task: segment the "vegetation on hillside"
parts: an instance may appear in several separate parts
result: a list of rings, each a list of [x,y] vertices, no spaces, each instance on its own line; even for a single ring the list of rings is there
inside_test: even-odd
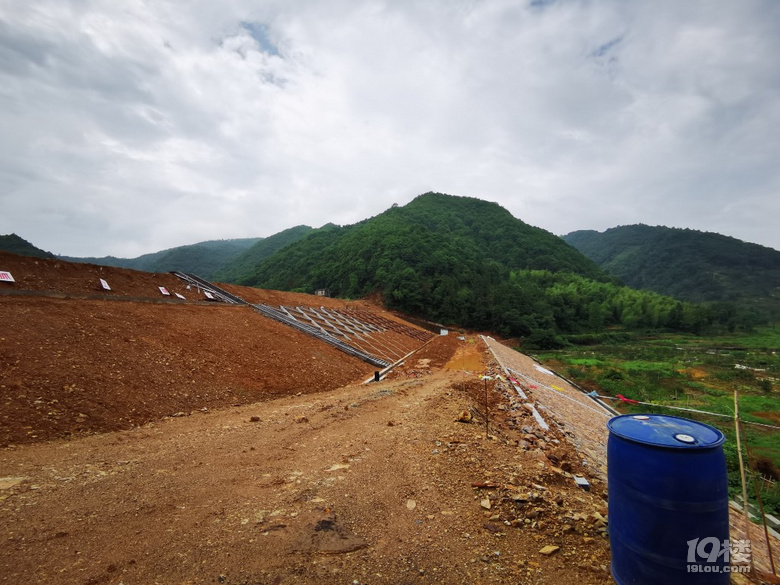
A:
[[[36,247],[26,240],[14,233],[6,235],[0,235],[0,250],[19,255],[43,258],[54,258],[54,254],[48,252]]]
[[[566,240],[607,272],[633,288],[650,290],[688,301],[739,302],[776,299],[775,310],[780,306],[780,251],[714,233],[658,226],[630,225],[609,229],[602,233],[591,231],[579,231],[563,236]],[[759,302],[759,306],[766,307],[766,303]]]
[[[313,231],[312,227],[301,225],[283,231],[258,241],[254,244],[231,259],[214,272],[213,278],[221,282],[239,282],[244,274],[250,273],[267,258],[289,245],[299,240]]]
[[[186,272],[195,273],[204,278],[208,279],[212,278],[217,270],[260,240],[260,238],[246,238],[244,239],[212,240],[168,249],[134,258],[118,258],[111,256],[96,258],[81,258],[60,256],[63,260],[101,265],[128,268],[150,272],[168,272],[176,270]]]
[[[237,278],[238,283],[269,288],[307,292],[326,287],[335,296],[354,298],[380,293],[388,307],[444,324],[493,331],[501,335],[524,337],[532,346],[549,347],[562,344],[561,334],[575,335],[603,331],[605,327],[658,328],[697,331],[726,324],[733,317],[652,293],[636,291],[616,284],[588,259],[552,233],[523,223],[497,204],[469,198],[427,192],[403,207],[396,206],[375,217],[347,227],[328,226],[313,232]]]

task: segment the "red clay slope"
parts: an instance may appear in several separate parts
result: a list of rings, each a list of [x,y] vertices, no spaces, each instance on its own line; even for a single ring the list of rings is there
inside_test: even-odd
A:
[[[0,271],[10,271],[17,282],[0,284],[0,446],[130,428],[162,417],[235,404],[243,404],[282,395],[329,390],[368,377],[375,368],[328,345],[267,318],[252,309],[207,302],[173,275],[23,257],[0,252]],[[345,301],[291,293],[232,287],[232,291],[253,302],[345,308]],[[158,290],[159,285],[188,297],[186,301],[167,299]],[[381,313],[381,317],[398,319],[370,304],[350,302],[350,306]],[[113,291],[100,291],[99,277],[107,280]]]

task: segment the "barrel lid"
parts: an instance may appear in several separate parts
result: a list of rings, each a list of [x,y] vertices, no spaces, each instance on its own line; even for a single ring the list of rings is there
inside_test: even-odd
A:
[[[717,429],[708,425],[680,417],[651,414],[640,414],[638,415],[623,415],[615,417],[608,421],[607,426],[611,433],[626,440],[649,445],[671,448],[698,449],[717,447],[725,441],[724,434]]]

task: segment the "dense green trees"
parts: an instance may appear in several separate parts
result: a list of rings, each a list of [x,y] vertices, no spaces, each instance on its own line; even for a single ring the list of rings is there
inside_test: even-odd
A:
[[[255,239],[253,244],[244,248],[217,267],[211,278],[224,282],[237,282],[253,272],[256,266],[278,251],[302,238],[311,232],[312,227],[301,225],[283,231],[263,239]]]
[[[584,256],[549,232],[527,225],[496,204],[475,199],[428,193],[401,207],[396,206],[371,219],[346,227],[329,226],[311,233],[267,259],[251,274],[245,274],[239,282],[264,287],[311,292],[319,288],[328,288],[334,295],[355,298],[379,292],[389,307],[447,325],[455,325],[523,338],[540,346],[553,346],[562,342],[562,336],[598,332],[611,327],[634,329],[667,328],[693,330],[713,327],[724,315],[651,292],[642,292],[618,285]]]
[[[631,287],[650,290],[688,301],[733,301],[776,296],[780,282],[780,251],[718,234],[659,226],[652,227],[640,224],[613,228],[601,233],[593,231],[578,231],[567,235],[563,238],[609,273]]]

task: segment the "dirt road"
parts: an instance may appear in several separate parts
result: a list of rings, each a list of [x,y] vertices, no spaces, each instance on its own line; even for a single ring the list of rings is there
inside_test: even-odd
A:
[[[481,424],[455,422],[461,411],[479,408],[474,380],[457,369],[441,368],[435,344],[392,379],[377,384],[348,386],[314,395],[301,395],[152,423],[139,428],[80,439],[4,449],[0,453],[0,549],[0,583],[106,584],[177,583],[583,583],[608,583],[608,545],[594,516],[605,509],[599,493],[579,490],[544,453],[571,454],[563,441],[558,445],[510,430],[500,394],[491,389],[491,409],[496,408],[489,440]],[[473,339],[439,352],[439,357],[458,351],[449,364],[473,363],[483,348]],[[561,547],[548,556],[539,552],[547,545]]]

